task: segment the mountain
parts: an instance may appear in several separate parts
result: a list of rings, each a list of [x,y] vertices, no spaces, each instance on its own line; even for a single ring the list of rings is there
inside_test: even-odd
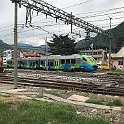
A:
[[[99,34],[97,35],[93,38],[89,38],[89,40],[83,40],[78,42],[77,44],[77,48],[83,49],[87,49],[85,48],[90,47],[90,46],[93,42],[94,46],[94,50],[95,49],[101,48],[106,50],[109,49],[110,39],[109,37],[103,35],[103,34]],[[112,47],[111,47],[113,52],[117,52],[124,43],[124,22],[123,22],[116,27],[112,29],[111,30],[112,34],[113,38],[112,37],[111,43]],[[109,30],[107,30],[105,31],[109,33],[111,31]]]
[[[33,47],[33,46],[29,44],[19,43],[18,42],[18,46],[21,47]]]
[[[37,46],[29,45],[31,44],[18,43],[18,49],[23,52],[27,52],[32,51],[40,52],[44,53],[46,50],[46,46],[45,45]],[[47,47],[47,51],[49,51],[49,47]]]
[[[10,49],[14,49],[13,48],[12,46],[5,43],[1,40],[0,41],[0,55],[3,55],[3,51]]]

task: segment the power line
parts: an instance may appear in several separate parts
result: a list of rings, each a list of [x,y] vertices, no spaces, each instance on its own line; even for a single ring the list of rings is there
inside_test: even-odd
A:
[[[61,9],[66,9],[70,8],[84,4],[95,0],[87,0],[87,1],[76,4],[63,8]]]
[[[35,23],[35,22],[34,21],[34,23]]]
[[[124,9],[124,7],[116,7],[118,8],[106,9],[96,11],[92,11],[84,13],[74,14],[77,15],[86,14],[95,13],[99,13],[97,14],[108,12],[121,9]]]
[[[86,13],[80,13],[75,15],[87,14],[90,13],[99,12],[104,13],[102,12],[107,12],[120,9],[124,8],[124,7],[118,7],[120,8],[115,8],[103,10],[97,11],[93,11]],[[82,5],[83,3],[93,1],[91,0],[87,0],[89,1],[82,2]],[[72,5],[72,6],[76,6],[81,4],[81,3],[78,4],[76,4]],[[3,27],[2,29],[9,27],[7,26],[8,27]],[[65,8],[71,7],[71,6],[69,6]],[[42,12],[41,14],[43,15]],[[9,25],[12,26],[14,25]],[[49,19],[48,17],[47,19]],[[21,22],[23,22],[22,20]],[[64,9],[64,8],[63,7],[63,9]],[[35,15],[35,17],[36,17],[36,16]],[[85,17],[84,16],[84,18],[85,18]],[[45,20],[45,19],[44,18],[44,20]],[[89,20],[89,22],[90,22],[90,21]],[[47,23],[47,22],[46,21],[46,23]]]
[[[90,17],[94,18],[93,17],[105,16],[111,14],[116,14],[123,13],[124,11],[117,11],[119,12],[107,13],[101,14],[97,15],[97,14],[87,16],[81,17],[79,18],[86,18],[84,19],[88,18],[92,18]]]

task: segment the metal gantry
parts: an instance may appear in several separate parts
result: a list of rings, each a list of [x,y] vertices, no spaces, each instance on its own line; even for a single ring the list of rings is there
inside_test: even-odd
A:
[[[42,0],[17,0],[20,6],[22,5],[22,6],[26,7],[26,23],[31,23],[32,19],[32,15],[34,10],[38,13],[37,14],[40,12],[44,14],[46,14],[46,18],[48,16],[50,16],[56,19],[56,23],[58,19],[59,20],[66,22],[64,23],[67,24],[71,24],[71,28],[72,26],[73,25],[74,25],[78,27],[82,28],[89,32],[99,33],[103,33],[102,34],[107,36],[110,37],[110,33],[109,33],[98,27],[83,20],[82,19],[75,16],[70,13],[70,14],[64,11],[63,10],[56,7],[50,4],[45,2]]]

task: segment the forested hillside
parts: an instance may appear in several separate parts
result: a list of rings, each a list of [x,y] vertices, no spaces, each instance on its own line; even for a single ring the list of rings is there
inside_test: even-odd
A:
[[[97,37],[91,38],[88,40],[82,40],[77,43],[77,48],[84,49],[88,48],[89,47],[91,46],[89,45],[93,43],[94,45],[94,49],[102,48],[104,49],[108,49],[109,47],[110,39],[102,34],[97,35],[95,36]],[[112,43],[112,50],[113,52],[117,52],[119,50],[123,43],[124,39],[124,22],[123,22],[116,27],[111,30],[113,36]],[[110,30],[107,30],[108,33]]]
[[[0,41],[0,55],[4,54],[3,53],[3,51],[10,49],[12,49],[12,46],[5,43],[1,40]]]

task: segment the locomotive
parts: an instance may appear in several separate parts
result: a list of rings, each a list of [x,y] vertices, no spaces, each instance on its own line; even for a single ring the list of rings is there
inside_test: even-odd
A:
[[[91,56],[76,54],[72,55],[52,55],[46,56],[44,55],[40,57],[20,58],[18,60],[18,68],[27,69],[38,69],[51,70],[55,70],[72,71],[93,71],[97,70],[98,67],[97,64],[96,60]],[[12,59],[7,61],[7,67],[13,67],[13,61]]]

